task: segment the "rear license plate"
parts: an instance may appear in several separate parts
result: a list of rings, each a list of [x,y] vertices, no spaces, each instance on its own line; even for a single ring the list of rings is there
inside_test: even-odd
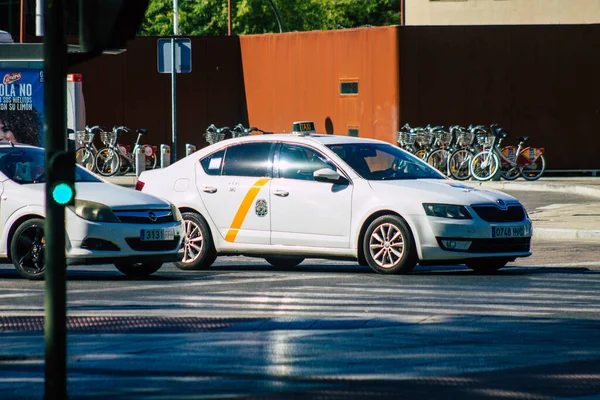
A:
[[[520,237],[524,237],[526,229],[524,225],[517,226],[492,226],[492,238],[503,238]]]
[[[174,229],[168,229],[164,228],[162,229],[144,229],[140,230],[140,237],[141,241],[164,241],[173,240],[175,235],[174,234]]]

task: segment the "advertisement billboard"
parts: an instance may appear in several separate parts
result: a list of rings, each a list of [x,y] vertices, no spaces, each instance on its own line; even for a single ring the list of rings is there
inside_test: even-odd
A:
[[[0,140],[42,146],[44,142],[43,131],[44,99],[43,80],[43,69],[0,69]]]

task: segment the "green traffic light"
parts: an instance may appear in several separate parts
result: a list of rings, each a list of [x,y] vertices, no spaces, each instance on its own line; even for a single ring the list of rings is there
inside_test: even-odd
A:
[[[72,200],[74,196],[74,192],[73,188],[69,185],[65,183],[60,183],[54,187],[52,192],[52,196],[55,202],[59,204],[64,205],[68,203]]]

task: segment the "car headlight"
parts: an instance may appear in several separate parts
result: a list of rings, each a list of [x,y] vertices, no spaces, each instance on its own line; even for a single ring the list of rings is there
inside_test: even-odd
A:
[[[85,200],[76,200],[74,205],[67,207],[80,217],[86,220],[100,222],[104,222],[119,223],[120,221],[116,215],[112,211],[109,207],[103,204]]]
[[[182,215],[179,209],[175,205],[171,203],[171,211],[175,221],[179,222],[182,221]]]
[[[428,203],[424,203],[423,206],[426,214],[430,216],[445,218],[456,219],[473,219],[466,207],[461,205],[442,204]]]

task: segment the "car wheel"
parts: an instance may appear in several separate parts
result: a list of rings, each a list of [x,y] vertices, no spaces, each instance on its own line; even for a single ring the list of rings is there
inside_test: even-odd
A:
[[[162,265],[162,262],[142,263],[133,263],[124,261],[126,262],[121,262],[115,263],[115,267],[121,272],[126,275],[131,277],[135,277],[139,278],[148,276],[154,273],[160,269]]]
[[[209,268],[216,259],[216,253],[209,228],[205,220],[198,214],[194,212],[183,212],[182,216],[184,223],[184,238],[182,246],[184,250],[184,255],[182,261],[174,264],[179,268],[183,270],[200,270]]]
[[[44,231],[44,220],[39,218],[32,218],[22,223],[16,230],[11,239],[10,248],[10,252],[11,259],[16,269],[21,276],[27,279],[34,280],[44,280],[45,267],[44,252],[45,248]]]
[[[363,249],[366,260],[369,266],[377,272],[386,274],[403,273],[410,272],[415,266],[417,262],[416,246],[411,232],[408,226],[404,220],[397,216],[391,215],[386,215],[377,218],[370,224],[366,231],[363,242]]]
[[[508,262],[508,260],[500,258],[492,258],[488,259],[484,259],[474,260],[464,263],[467,267],[479,273],[491,273],[495,272],[506,265]]]
[[[270,264],[275,267],[280,268],[291,268],[296,266],[305,260],[304,258],[296,257],[276,256],[271,257],[266,257],[265,260]]]

